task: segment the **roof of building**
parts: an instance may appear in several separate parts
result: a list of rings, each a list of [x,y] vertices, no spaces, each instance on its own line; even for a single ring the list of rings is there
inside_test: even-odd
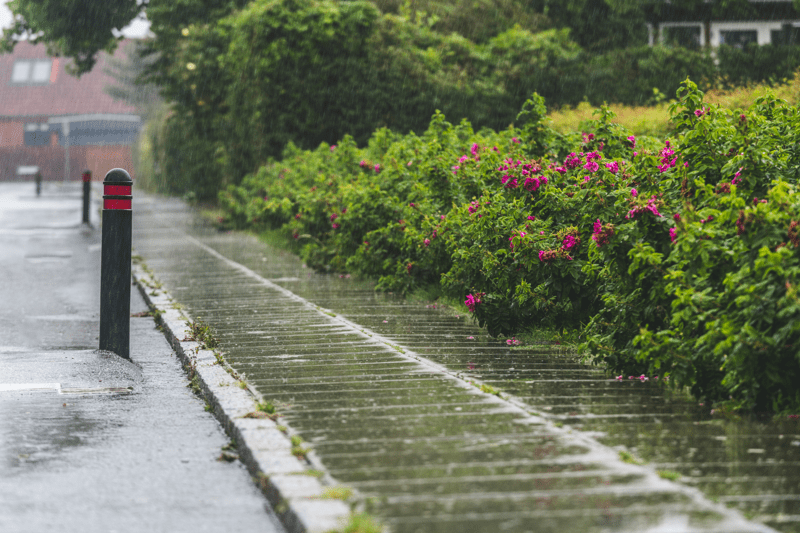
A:
[[[49,56],[44,45],[22,41],[16,44],[13,54],[0,54],[0,117],[51,116],[83,114],[135,114],[135,109],[124,102],[114,99],[103,91],[106,86],[114,84],[114,79],[103,71],[109,55],[101,53],[93,70],[78,78],[66,72],[66,66],[70,63],[67,58],[54,58]],[[114,57],[124,57],[127,41],[123,41],[114,53]]]

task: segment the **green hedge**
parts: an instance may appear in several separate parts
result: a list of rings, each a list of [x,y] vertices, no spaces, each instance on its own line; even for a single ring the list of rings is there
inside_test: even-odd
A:
[[[527,102],[520,117],[523,129],[474,131],[467,122],[452,126],[438,113],[421,136],[377,130],[364,150],[347,137],[336,146],[323,145],[310,152],[291,147],[281,162],[267,165],[237,188],[232,186],[219,196],[232,226],[278,228],[304,243],[303,256],[313,266],[377,277],[381,288],[405,291],[431,284],[467,301],[479,321],[494,335],[510,335],[535,327],[580,329],[589,358],[625,376],[647,374],[690,388],[697,397],[755,410],[794,411],[800,408],[800,304],[796,289],[800,278],[800,200],[796,190],[800,169],[800,114],[796,108],[771,97],[762,98],[748,110],[733,112],[704,105],[702,91],[687,81],[672,112],[678,131],[675,139],[632,138],[604,107],[584,134],[559,136],[544,123],[544,103],[538,95]]]

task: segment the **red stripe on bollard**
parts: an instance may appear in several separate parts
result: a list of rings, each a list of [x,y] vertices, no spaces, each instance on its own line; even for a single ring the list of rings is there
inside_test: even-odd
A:
[[[86,171],[82,174],[82,178],[83,182],[87,182],[91,181],[91,172],[87,171]]]
[[[132,191],[132,185],[114,185],[104,184],[104,195],[131,195]]]
[[[132,199],[104,199],[103,210],[132,210]]]

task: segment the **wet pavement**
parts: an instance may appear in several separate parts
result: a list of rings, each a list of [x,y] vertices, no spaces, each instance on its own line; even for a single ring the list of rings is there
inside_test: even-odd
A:
[[[204,410],[204,402],[187,388],[188,379],[152,317],[131,317],[131,361],[97,351],[99,328],[100,237],[95,208],[91,211],[95,228],[81,227],[80,184],[46,183],[41,198],[35,198],[33,184],[0,182],[0,458],[0,529],[3,533],[74,532],[157,532],[284,531],[242,464],[217,460],[229,440],[213,416]],[[131,313],[148,310],[139,293],[132,291]]]
[[[189,315],[214,327],[226,358],[257,392],[277,405],[283,422],[307,440],[330,475],[354,490],[394,532],[506,531],[670,531],[800,531],[800,434],[796,421],[763,422],[714,418],[706,408],[653,382],[626,380],[620,383],[597,368],[586,366],[574,354],[550,345],[512,349],[490,338],[467,317],[373,291],[372,284],[341,276],[314,274],[289,253],[273,250],[250,235],[217,232],[177,201],[147,197],[136,191],[133,247]],[[647,462],[642,466],[622,461],[619,451],[626,451]],[[481,383],[502,391],[501,398],[478,390]]]

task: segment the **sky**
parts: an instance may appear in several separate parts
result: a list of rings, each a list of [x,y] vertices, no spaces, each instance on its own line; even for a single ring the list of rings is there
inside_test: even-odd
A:
[[[122,30],[124,36],[132,38],[140,38],[146,36],[150,24],[145,21],[136,19],[133,23]],[[5,5],[9,0],[0,0],[0,30],[11,26],[12,22],[11,13]]]

